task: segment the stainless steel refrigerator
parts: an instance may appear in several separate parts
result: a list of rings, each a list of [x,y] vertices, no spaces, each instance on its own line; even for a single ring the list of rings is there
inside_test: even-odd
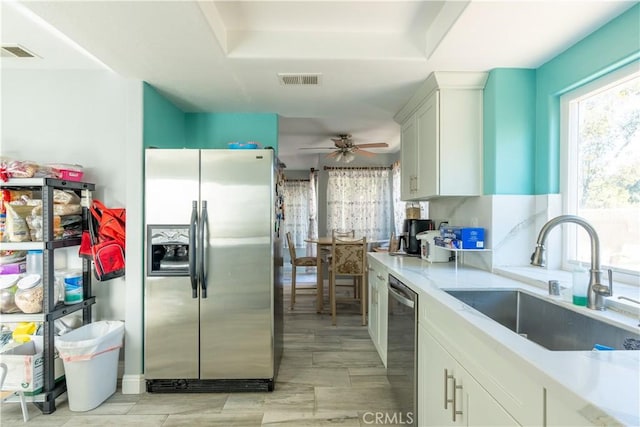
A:
[[[280,202],[276,159],[272,149],[244,150],[147,149],[145,155],[145,310],[144,368],[148,392],[191,392],[273,390],[282,347],[282,263],[278,207]]]

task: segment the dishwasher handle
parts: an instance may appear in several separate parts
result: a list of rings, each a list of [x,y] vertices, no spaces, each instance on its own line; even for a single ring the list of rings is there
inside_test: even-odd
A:
[[[390,283],[389,286],[389,295],[395,299],[402,304],[409,307],[413,309],[415,305],[413,300],[409,299],[402,295],[398,292],[399,289],[395,287]]]

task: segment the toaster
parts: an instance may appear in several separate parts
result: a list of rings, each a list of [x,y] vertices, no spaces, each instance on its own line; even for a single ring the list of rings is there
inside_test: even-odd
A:
[[[446,249],[436,246],[434,242],[434,238],[440,235],[440,231],[436,230],[431,231],[425,231],[417,234],[416,238],[420,240],[420,255],[422,259],[431,262],[449,262],[451,253]]]

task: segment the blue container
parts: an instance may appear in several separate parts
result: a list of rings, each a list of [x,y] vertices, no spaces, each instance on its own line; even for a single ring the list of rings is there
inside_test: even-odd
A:
[[[64,304],[69,305],[76,304],[82,302],[83,298],[83,286],[82,273],[70,273],[65,275],[64,282],[65,289]]]
[[[228,143],[228,148],[231,149],[256,149],[258,145],[258,144],[254,143],[230,142],[232,143]]]
[[[472,227],[449,226],[441,229],[441,236],[444,238],[448,238],[457,240],[459,246],[455,247],[462,249],[484,249],[484,228]]]

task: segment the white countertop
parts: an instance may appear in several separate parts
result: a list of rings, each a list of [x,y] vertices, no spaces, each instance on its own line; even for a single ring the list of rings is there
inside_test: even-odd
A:
[[[525,290],[581,313],[639,333],[638,316],[629,316],[614,310],[597,311],[575,306],[570,303],[547,295],[547,289],[532,285],[529,280],[515,280],[516,274],[512,272],[504,272],[508,277],[477,269],[459,266],[455,268],[452,263],[430,263],[414,257],[391,256],[387,253],[369,253],[369,256],[386,266],[390,273],[418,293],[426,293],[456,312],[481,334],[506,350],[513,360],[525,365],[530,374],[536,377],[545,387],[572,393],[584,403],[582,414],[594,419],[594,423],[619,423],[632,426],[640,426],[640,351],[550,351],[521,337],[439,289],[505,288]]]

